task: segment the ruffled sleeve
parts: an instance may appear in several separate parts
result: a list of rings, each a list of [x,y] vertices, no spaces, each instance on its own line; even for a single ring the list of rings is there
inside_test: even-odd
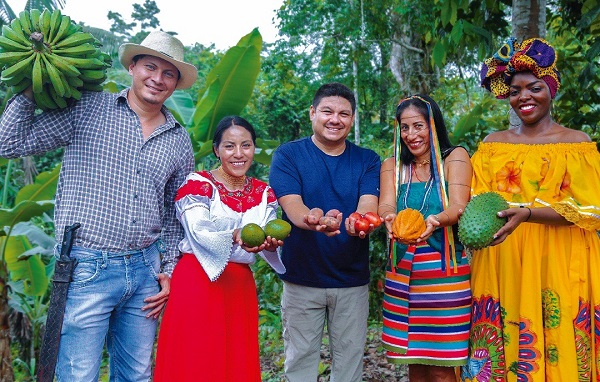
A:
[[[259,254],[277,273],[282,274],[286,272],[286,269],[281,259],[281,249],[277,247],[277,250],[273,252],[271,251],[261,251]],[[270,187],[267,187],[264,197],[266,200],[267,205],[266,212],[266,223],[277,218],[277,214],[278,204],[277,200],[273,191]]]
[[[586,230],[600,230],[600,155],[594,142],[545,144],[535,145],[500,143],[481,143],[472,158],[474,173],[472,184],[472,194],[476,195],[489,191],[497,192],[505,198],[511,207],[523,206],[550,207],[571,222]]]
[[[191,250],[205,271],[211,281],[216,280],[224,270],[229,260],[233,247],[232,237],[234,229],[223,229],[215,224],[210,217],[210,206],[217,192],[209,181],[202,180],[192,174],[180,189],[176,198],[177,215],[184,229],[186,238],[185,243],[187,248],[179,248],[184,252]]]
[[[586,230],[600,230],[600,154],[597,149],[595,143],[582,143],[575,147],[564,152],[564,160],[557,163],[556,173],[552,174],[555,178],[552,184],[555,190],[547,190],[548,194],[558,195],[556,199],[550,202],[549,206],[569,221]],[[550,199],[541,193],[538,201],[542,203]]]

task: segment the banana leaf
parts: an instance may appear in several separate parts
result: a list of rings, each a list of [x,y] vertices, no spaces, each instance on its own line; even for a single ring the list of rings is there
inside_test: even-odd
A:
[[[24,257],[21,255],[34,248],[25,235],[9,236],[5,252],[5,260],[12,279],[15,281],[24,280],[24,292],[28,295],[40,296],[44,295],[48,287],[49,282],[46,272],[45,265],[39,255],[32,255]]]
[[[212,139],[201,143],[200,147],[196,150],[195,155],[195,159],[197,163],[200,158],[207,156],[213,152]]]
[[[191,96],[187,93],[180,90],[176,90],[164,103],[167,108],[171,111],[175,118],[182,126],[187,127],[191,121],[192,117],[194,113],[194,103]]]
[[[32,218],[41,215],[50,211],[54,208],[54,201],[42,201],[38,202],[30,201],[22,201],[11,209],[0,209],[0,227],[11,227],[20,222],[28,221]]]
[[[15,204],[25,201],[30,201],[35,202],[53,200],[55,196],[58,179],[60,170],[60,166],[56,166],[53,170],[40,173],[36,178],[34,183],[23,187],[17,194],[15,200]]]
[[[220,61],[208,74],[205,89],[198,94],[202,94],[196,106],[190,131],[196,141],[205,142],[212,138],[216,125],[221,118],[228,115],[239,115],[251,97],[255,82],[260,70],[260,54],[262,47],[262,37],[256,27],[252,32],[241,38],[236,46],[229,49]]]
[[[257,148],[254,157],[254,161],[266,165],[270,165],[272,160],[273,149],[267,149]]]

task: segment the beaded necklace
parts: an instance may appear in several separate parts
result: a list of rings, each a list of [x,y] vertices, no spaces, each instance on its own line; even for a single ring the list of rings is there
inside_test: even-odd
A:
[[[223,167],[221,165],[217,170],[220,174],[224,181],[223,183],[226,185],[229,190],[234,191],[238,190],[243,189],[246,184],[247,177],[245,175],[238,177],[231,175],[224,171]]]
[[[424,216],[427,211],[429,207],[428,202],[430,193],[433,187],[433,177],[430,175],[425,186],[425,193],[422,204],[419,210]],[[412,177],[413,169],[412,162],[409,166],[408,176],[409,176],[406,188],[406,191],[404,195],[403,201],[405,209],[409,208],[407,203],[408,199],[408,195],[409,195],[412,182]]]

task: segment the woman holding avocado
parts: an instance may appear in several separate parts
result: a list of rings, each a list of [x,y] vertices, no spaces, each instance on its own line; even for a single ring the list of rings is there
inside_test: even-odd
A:
[[[277,250],[284,242],[268,235],[259,243],[243,243],[241,229],[252,222],[262,228],[276,218],[278,203],[273,191],[265,182],[245,176],[254,158],[256,134],[251,124],[239,116],[230,116],[222,119],[217,126],[213,139],[213,151],[222,164],[216,170],[196,172],[189,175],[179,190],[176,199],[177,215],[184,228],[185,236],[179,245],[182,256],[173,273],[170,297],[166,307],[160,328],[154,381],[222,381],[251,382],[260,381],[260,369],[258,335],[258,305],[255,282],[249,265],[254,262],[257,252],[278,273],[286,272]]]

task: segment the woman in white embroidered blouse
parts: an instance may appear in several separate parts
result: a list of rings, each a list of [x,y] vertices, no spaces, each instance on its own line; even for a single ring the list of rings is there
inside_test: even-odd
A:
[[[217,126],[213,140],[213,151],[222,164],[216,170],[191,173],[180,188],[176,200],[178,217],[184,227],[185,235],[179,246],[182,256],[173,273],[170,296],[160,327],[154,381],[225,381],[248,382],[260,381],[260,369],[258,335],[258,305],[255,282],[249,265],[254,262],[257,252],[278,274],[286,271],[280,259],[278,249],[284,242],[269,237],[258,247],[247,247],[240,238],[241,227],[249,223],[255,223],[262,227],[277,217],[277,200],[272,190],[265,182],[246,176],[254,157],[256,134],[251,124],[239,116],[230,116],[222,119]]]

